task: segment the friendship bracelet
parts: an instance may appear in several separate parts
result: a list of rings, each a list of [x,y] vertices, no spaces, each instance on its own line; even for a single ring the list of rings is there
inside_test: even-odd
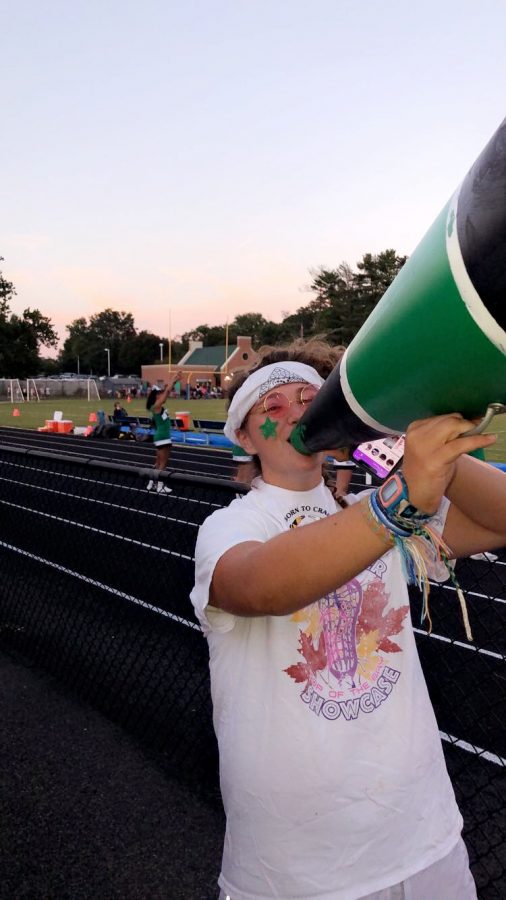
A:
[[[392,547],[394,543],[394,537],[390,529],[381,522],[376,517],[370,503],[370,495],[360,501],[359,505],[363,513],[367,523],[374,533],[383,540],[386,540]]]
[[[399,517],[404,525],[413,521],[419,522],[424,521],[428,521],[433,515],[424,512],[411,503],[409,495],[409,489],[401,469],[393,474],[379,487],[375,493],[377,502],[379,506],[389,519],[395,519],[399,524]]]
[[[384,509],[380,507],[377,497],[377,489],[369,495],[369,502],[371,510],[376,519],[395,536],[402,537],[409,537],[413,530],[403,523],[397,523],[394,519],[394,517],[389,515]]]
[[[460,604],[466,636],[469,641],[473,640],[464,593],[461,589],[449,560],[451,552],[439,534],[428,525],[426,516],[422,519],[411,518],[403,521],[402,517],[390,514],[379,505],[376,488],[361,505],[368,524],[378,536],[389,540],[390,545],[398,548],[403,570],[407,583],[416,585],[422,593],[422,602],[421,621],[427,620],[429,633],[433,630],[429,606],[430,583],[429,576],[429,568],[436,561],[444,564],[455,587]]]

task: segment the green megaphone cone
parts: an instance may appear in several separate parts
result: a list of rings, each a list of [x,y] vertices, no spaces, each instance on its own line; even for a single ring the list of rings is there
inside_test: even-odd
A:
[[[470,418],[482,415],[490,402],[506,403],[506,118],[461,184],[348,347],[346,353],[294,430],[290,441],[303,454],[353,444],[389,433],[402,433],[412,420],[457,411]]]

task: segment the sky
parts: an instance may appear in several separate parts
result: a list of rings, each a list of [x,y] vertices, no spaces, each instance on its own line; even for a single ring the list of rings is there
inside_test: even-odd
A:
[[[311,269],[336,266],[391,247],[401,254],[411,254],[506,114],[506,4],[501,0],[304,0],[145,0],[141,3],[124,0],[4,0],[2,7],[0,186],[0,268],[17,289],[13,312],[34,306],[50,317],[63,342],[67,323],[110,307],[133,313],[136,326],[173,339],[201,324],[218,325],[244,312],[258,312],[277,322],[310,300]]]

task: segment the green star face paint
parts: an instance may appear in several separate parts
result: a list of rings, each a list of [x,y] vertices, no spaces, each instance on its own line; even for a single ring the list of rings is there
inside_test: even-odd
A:
[[[267,439],[271,437],[275,437],[276,435],[278,423],[274,421],[272,421],[268,416],[260,427],[260,431],[262,432],[264,438]]]

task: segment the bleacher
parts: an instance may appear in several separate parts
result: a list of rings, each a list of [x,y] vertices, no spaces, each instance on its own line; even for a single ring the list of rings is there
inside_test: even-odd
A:
[[[114,424],[123,425],[149,427],[152,425],[152,418],[149,416],[130,416],[124,417],[120,419],[115,419],[113,415],[109,415],[108,418],[110,423]]]
[[[112,415],[108,415],[108,420],[110,425],[115,425],[119,427],[120,434],[135,436],[148,436],[154,434],[153,422],[151,416],[129,416],[119,419],[115,419]],[[177,430],[185,430],[185,424],[183,420],[179,418],[171,418],[170,421],[171,428]]]
[[[225,421],[220,421],[198,418],[194,418],[193,421],[195,430],[203,431],[222,432],[225,425]]]
[[[114,419],[113,415],[109,415],[108,418],[109,423],[118,425],[123,430],[127,430],[134,431],[139,428],[153,430],[152,418],[149,416],[127,416],[121,419]],[[193,425],[194,429],[199,431],[222,432],[226,421],[220,421],[201,418],[193,418]],[[177,417],[175,418],[171,417],[170,422],[172,428],[178,430],[187,430],[184,419]]]
[[[188,413],[170,418],[173,442],[198,445],[231,446],[229,441],[225,437],[223,431],[226,422],[200,418],[191,419]],[[112,414],[107,416],[107,422],[101,433],[96,435],[107,439],[128,439],[142,442],[152,440],[155,431],[151,416],[129,416],[115,420]]]

